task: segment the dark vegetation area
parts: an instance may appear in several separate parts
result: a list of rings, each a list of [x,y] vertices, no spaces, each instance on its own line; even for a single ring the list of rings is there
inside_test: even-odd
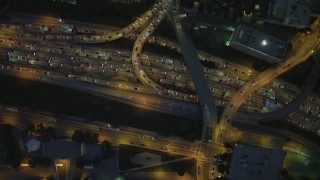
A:
[[[295,126],[292,124],[285,121],[272,121],[268,122],[259,122],[258,124],[271,127],[275,127],[274,128],[286,130],[300,135],[308,139],[314,143],[318,145],[320,145],[319,136],[317,136],[314,132],[310,132],[303,129]]]
[[[80,130],[75,130],[72,136],[72,140],[80,144],[82,143],[89,144],[95,144],[99,142],[98,140],[99,136],[99,134],[95,133],[94,134],[87,132],[83,132]]]
[[[15,139],[13,135],[14,131],[13,133],[14,130],[12,126],[7,124],[0,124],[0,143],[2,146],[4,151],[0,154],[0,164],[2,160],[4,164],[10,165],[15,168],[18,168],[23,158],[23,155],[19,148],[18,144],[15,143],[17,142]]]
[[[93,23],[108,24],[106,25],[124,26],[135,20],[135,17],[140,15],[144,13],[156,0],[146,0],[129,4],[120,3],[109,0],[77,0],[77,4],[73,5],[50,0],[9,0],[9,9],[15,10],[19,12],[23,12],[41,15],[47,15],[57,17],[64,19],[72,19],[82,21],[88,21]]]
[[[35,125],[31,124],[30,124],[24,129],[22,133],[24,138],[26,138],[30,136],[40,135],[42,136],[46,136],[51,139],[55,139],[56,137],[55,128],[51,126],[45,126],[43,123]]]
[[[317,95],[320,95],[320,78],[319,78],[320,74],[318,75],[318,78],[314,88],[314,91],[313,92],[315,92]],[[320,72],[319,72],[320,73]]]
[[[310,57],[309,59],[287,71],[287,72],[279,76],[279,79],[283,80],[296,85],[300,87],[301,88],[305,82],[308,77],[310,72],[311,72],[314,62],[314,61],[313,57]],[[318,88],[320,88],[320,83],[316,83],[319,84],[315,86]]]
[[[164,18],[160,23],[156,29],[155,30],[153,34],[156,36],[162,36],[167,38],[173,41],[177,41],[176,34],[175,36],[175,31],[173,25],[169,20],[168,18]]]
[[[57,114],[81,117],[91,120],[97,120],[105,122],[109,122],[115,126],[121,126],[119,125],[134,127],[153,131],[157,132],[161,135],[167,137],[171,135],[181,136],[187,140],[194,140],[200,138],[201,134],[202,124],[202,120],[193,120],[177,116],[154,112],[149,111],[133,107],[99,97],[72,90],[43,83],[30,81],[12,77],[4,76],[0,76],[0,82],[6,86],[2,86],[0,97],[0,102],[8,106],[27,107],[34,111],[49,111]]]
[[[217,44],[217,42],[214,42],[212,38],[211,39],[201,34],[196,31],[192,31],[192,36],[194,44],[197,49],[200,49],[210,54],[212,54],[216,56],[231,62],[243,65],[249,67],[251,67],[258,71],[262,71],[270,67],[270,63],[263,61],[251,56],[236,50],[226,46],[223,44]]]
[[[213,69],[217,68],[217,66],[214,62],[210,61],[203,60],[205,61],[200,61],[200,62],[203,66],[208,68]]]
[[[208,1],[207,8],[208,13],[214,13],[221,16],[222,15],[225,17],[229,17],[229,8],[233,8],[233,11],[234,17],[241,17],[243,16],[243,12],[241,2],[241,0],[226,0],[222,1]]]
[[[183,57],[184,56],[180,53],[179,53],[174,49],[169,49],[171,48],[161,46],[157,44],[146,43],[143,47],[143,51],[144,51],[157,54],[163,56],[169,56],[167,57],[182,61]]]

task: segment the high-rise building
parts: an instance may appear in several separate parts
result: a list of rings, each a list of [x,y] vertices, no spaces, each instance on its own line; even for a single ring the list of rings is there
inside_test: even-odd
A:
[[[231,167],[230,168],[229,180],[247,180],[251,179],[260,180],[264,179],[267,180],[275,180],[279,179],[281,170],[282,170],[284,158],[286,154],[286,152],[282,150],[258,147],[249,146],[241,145],[237,145],[233,151]]]
[[[265,21],[276,24],[279,24],[291,27],[301,28],[305,28],[309,26],[311,12],[310,11],[305,5],[303,0],[279,0],[277,1],[270,1],[268,5],[269,5],[268,11],[266,15],[261,17],[260,18]]]
[[[230,41],[229,44],[231,47],[245,53],[266,61],[273,63],[281,61],[285,58],[287,49],[288,47],[288,43],[281,40],[275,38],[271,36],[255,30],[249,27],[243,25],[239,25],[233,33]]]

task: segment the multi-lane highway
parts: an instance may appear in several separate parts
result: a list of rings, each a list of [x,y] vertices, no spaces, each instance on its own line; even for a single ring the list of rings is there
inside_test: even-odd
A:
[[[15,24],[13,25],[5,25],[3,28],[7,33],[2,34],[5,41],[4,47],[10,49],[10,47],[15,48],[12,54],[11,58],[14,63],[18,65],[26,60],[34,64],[39,64],[39,67],[48,64],[57,75],[59,70],[70,71],[64,74],[77,79],[85,79],[94,83],[103,83],[107,79],[115,75],[128,76],[134,79],[131,62],[131,58],[130,54],[124,53],[123,50],[113,50],[109,51],[96,47],[92,47],[75,45],[71,45],[61,43],[59,38],[64,39],[70,35],[63,34],[58,36],[57,40],[44,41],[45,43],[21,41],[12,39],[16,35],[23,30],[21,25]],[[258,73],[239,65],[232,64],[220,59],[201,52],[199,52],[200,59],[213,62],[217,64],[217,69],[203,68],[210,84],[210,89],[212,93],[216,98],[216,103],[220,106],[224,106],[232,96],[234,90],[234,86],[240,86]],[[143,68],[148,76],[154,80],[164,83],[170,84],[174,83],[179,87],[184,88],[187,82],[188,87],[195,90],[194,86],[188,75],[188,69],[180,61],[172,60],[162,57],[156,59],[150,55],[148,56],[141,54],[142,58]],[[241,111],[246,112],[265,111],[269,111],[259,99],[263,99],[263,91],[272,90],[277,93],[278,99],[278,103],[277,108],[283,107],[296,96],[299,89],[286,83],[275,81],[267,87],[256,92],[248,99],[246,99],[245,106],[241,107]],[[197,96],[193,94],[184,95],[174,91],[175,96],[170,96],[170,98],[176,98],[193,101],[197,101]],[[165,41],[159,37],[159,44],[175,45],[169,41]],[[81,26],[82,31],[96,31],[92,27],[85,30],[85,26]],[[35,27],[36,30],[40,26],[30,24],[25,28]],[[76,71],[83,70],[80,75],[73,72],[75,68]],[[27,30],[22,34],[27,37],[34,34],[29,35]],[[41,35],[43,38],[44,34],[39,31],[37,37]],[[287,87],[281,90],[278,85]],[[54,45],[50,45],[51,41],[55,41]],[[58,22],[58,19],[48,21]],[[159,94],[167,96],[164,92]],[[45,21],[40,23],[46,25]],[[23,49],[22,52],[16,49]],[[317,115],[316,111],[313,115]],[[127,56],[122,58],[121,56]]]
[[[174,24],[179,41],[183,41],[181,49],[177,43],[158,37],[150,37],[167,13],[168,5],[173,1],[157,1],[148,11],[124,28],[116,28],[42,16],[31,16],[10,11],[8,15],[16,18],[1,21],[0,45],[3,59],[0,63],[0,71],[7,74],[25,78],[64,86],[101,96],[115,99],[122,102],[151,110],[180,115],[188,117],[199,118],[199,107],[191,102],[200,103],[203,111],[204,127],[213,127],[209,134],[214,133],[215,142],[224,142],[226,132],[233,131],[228,120],[231,121],[238,109],[243,113],[250,112],[263,113],[275,110],[265,106],[267,100],[277,104],[276,109],[285,108],[287,103],[294,102],[294,98],[298,96],[299,88],[284,82],[274,79],[289,69],[302,62],[315,51],[319,43],[315,32],[308,37],[302,35],[296,39],[305,42],[297,49],[296,54],[277,67],[260,73],[246,67],[227,61],[197,50],[198,56],[190,51],[190,45],[183,35],[183,30],[179,21]],[[319,116],[319,99],[313,95],[300,106],[298,111],[291,113],[287,119],[291,122],[297,123],[302,128],[309,127],[315,124],[313,131],[318,129],[318,121],[314,118]],[[181,60],[142,52],[143,44],[151,42],[147,39],[152,39],[156,43],[184,53],[186,64]],[[113,49],[93,44],[109,41],[125,37],[136,38],[133,49],[129,52],[122,49]],[[201,144],[201,152],[207,159],[202,161],[206,164],[216,150],[212,149],[213,143]],[[217,129],[213,128],[217,121],[214,104],[226,106]],[[171,84],[178,88],[186,88],[197,92],[198,96],[193,93],[186,93],[175,90],[165,89],[161,84]],[[198,60],[214,63],[217,67],[214,69],[200,66]],[[203,180],[210,176],[210,166],[201,169]]]
[[[298,64],[306,60],[309,56],[313,54],[316,49],[318,49],[319,43],[318,35],[318,31],[314,31],[311,35],[306,35],[302,37],[306,43],[298,49],[296,54],[292,56],[282,63],[277,66],[277,68],[271,68],[266,70],[250,80],[239,89],[233,96],[225,108],[220,119],[219,123],[219,127],[215,133],[221,136],[217,136],[215,142],[222,142],[225,136],[231,128],[230,123],[234,115],[239,108],[242,102],[251,94],[256,90],[293,67]],[[318,28],[318,25],[313,24],[312,28]]]
[[[319,57],[319,53],[317,52],[315,56],[315,62],[313,66],[313,68],[308,77],[308,78],[305,83],[300,94],[292,101],[282,108],[271,112],[265,113],[260,113],[258,116],[258,113],[237,113],[236,115],[236,119],[241,119],[259,121],[272,121],[284,118],[288,116],[292,112],[296,111],[300,106],[312,92],[315,85],[317,81],[319,75],[320,65]]]

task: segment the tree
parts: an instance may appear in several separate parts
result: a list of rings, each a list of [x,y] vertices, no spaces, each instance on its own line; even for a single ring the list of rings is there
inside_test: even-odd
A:
[[[222,175],[226,170],[226,169],[225,165],[221,164],[218,166],[218,173],[219,171]]]
[[[111,157],[112,147],[110,142],[106,140],[105,140],[101,142],[102,146],[102,155],[104,159]]]
[[[99,142],[98,140],[99,134],[96,133],[92,134],[88,132],[86,132],[84,136],[84,141],[82,142],[90,144],[89,143],[95,144]]]
[[[178,166],[176,169],[177,172],[179,176],[184,176],[185,171],[186,171],[184,166]]]
[[[23,131],[23,135],[27,137],[30,132],[35,132],[35,126],[31,124],[29,126],[28,124],[28,128],[27,126]]]
[[[10,164],[15,168],[18,168],[23,158],[23,155],[19,148],[18,148],[14,137],[13,136],[13,129],[11,125],[5,124],[1,124],[0,127],[0,137],[2,137],[3,146],[4,146],[6,151],[6,155],[4,161],[5,163]]]
[[[285,168],[281,170],[281,175],[282,179],[286,179],[284,180],[290,179],[290,177],[288,172],[286,168]]]
[[[44,133],[52,139],[54,139],[56,137],[55,130],[52,126],[50,126],[46,128]]]
[[[230,143],[226,142],[224,145],[226,148],[233,149],[233,147]]]
[[[43,134],[45,131],[45,127],[44,123],[41,123],[36,125],[36,130],[39,134]]]
[[[80,144],[80,143],[84,142],[85,136],[85,135],[82,131],[78,130],[75,130],[72,136],[72,140]]]
[[[220,157],[221,161],[226,161],[228,157],[228,154],[227,153],[223,153]]]

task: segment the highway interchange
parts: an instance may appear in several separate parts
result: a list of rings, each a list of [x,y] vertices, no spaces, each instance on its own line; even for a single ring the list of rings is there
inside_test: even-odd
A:
[[[104,26],[46,17],[20,15],[14,11],[7,14],[18,18],[1,22],[0,46],[2,56],[6,58],[0,62],[0,72],[20,77],[59,85],[110,98],[143,108],[180,115],[197,119],[201,118],[201,108],[197,104],[199,100],[196,94],[181,92],[174,90],[166,89],[163,84],[173,84],[178,87],[185,88],[196,91],[187,67],[182,60],[142,52],[143,44],[149,43],[148,39],[152,39],[151,34],[164,18],[168,9],[168,3],[164,1],[154,5],[144,14],[138,17],[136,21],[125,27],[120,29]],[[210,61],[216,64],[218,68],[212,69],[203,66],[203,70],[216,105],[225,107],[218,126],[212,131],[215,142],[205,142],[197,146],[216,146],[221,147],[225,141],[225,132],[231,131],[230,123],[238,110],[243,113],[250,112],[262,113],[274,111],[264,106],[266,100],[277,103],[277,109],[283,108],[297,97],[300,91],[298,87],[282,81],[275,79],[284,72],[307,59],[318,47],[317,33],[309,35],[299,35],[298,41],[309,42],[297,47],[297,53],[278,66],[260,73],[241,65],[232,63],[214,56],[198,51],[198,56],[201,61]],[[320,100],[316,95],[310,94],[302,105],[288,116],[287,120],[293,122],[299,126],[312,132],[316,132],[320,129],[318,121],[320,114],[319,110]],[[123,49],[114,49],[97,46],[92,44],[128,37],[136,39],[131,52]],[[166,39],[155,37],[155,43],[166,46],[170,44],[171,48],[179,50],[179,45]],[[276,99],[266,98],[266,93],[276,93]],[[211,158],[199,154],[200,160],[206,161]],[[125,82],[117,80],[118,76],[125,77]],[[203,176],[211,174],[201,168]],[[76,33],[72,32],[77,25],[80,30]],[[312,28],[319,28],[315,24]],[[185,155],[192,154],[188,151]]]

